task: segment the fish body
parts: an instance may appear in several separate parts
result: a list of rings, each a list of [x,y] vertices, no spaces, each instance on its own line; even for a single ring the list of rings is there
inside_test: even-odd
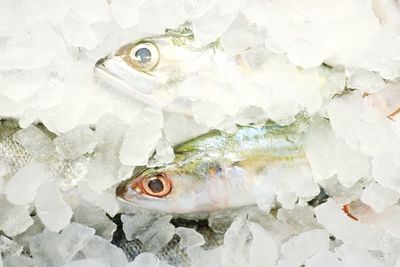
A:
[[[261,127],[251,126],[238,126],[237,130],[229,133],[215,130],[176,146],[174,149],[175,155],[173,162],[153,167],[139,167],[134,172],[132,178],[120,184],[117,189],[117,195],[127,201],[140,206],[165,212],[182,214],[208,212],[223,209],[244,206],[254,204],[254,189],[271,166],[275,166],[285,163],[305,162],[304,152],[302,146],[303,136],[309,123],[304,119],[299,119],[295,122],[286,126],[280,126],[270,121]],[[154,157],[149,160],[150,165],[156,161]]]

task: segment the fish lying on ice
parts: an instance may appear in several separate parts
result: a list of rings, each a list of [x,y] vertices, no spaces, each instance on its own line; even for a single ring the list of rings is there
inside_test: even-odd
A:
[[[176,146],[175,151],[175,159],[170,163],[148,168],[144,167],[135,169],[132,178],[121,183],[116,190],[119,197],[128,202],[144,207],[170,213],[185,213],[208,212],[223,209],[255,204],[253,190],[271,166],[276,166],[283,163],[307,164],[302,146],[303,138],[308,126],[308,121],[302,118],[287,126],[280,126],[270,121],[261,127],[249,126],[239,126],[237,130],[232,133],[228,133],[215,130]],[[150,163],[155,160],[151,158]]]
[[[188,99],[180,98],[176,90],[177,84],[190,77],[201,77],[205,80],[214,80],[227,74],[232,68],[245,70],[247,65],[240,56],[235,57],[228,55],[216,42],[200,48],[194,44],[194,36],[188,27],[183,26],[176,30],[169,30],[163,35],[148,37],[134,41],[123,46],[113,53],[99,60],[95,66],[95,73],[126,97],[131,98],[155,107],[169,111],[190,114],[190,104]]]

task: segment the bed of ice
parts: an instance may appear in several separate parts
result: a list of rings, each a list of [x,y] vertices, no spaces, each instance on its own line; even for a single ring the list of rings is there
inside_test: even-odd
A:
[[[4,118],[18,118],[22,129],[15,138],[28,149],[36,160],[10,176],[10,167],[0,160],[0,266],[62,266],[66,267],[93,266],[138,267],[171,266],[154,255],[177,234],[180,238],[180,245],[187,250],[192,266],[253,266],[276,267],[306,266],[387,267],[400,265],[400,122],[395,116],[387,117],[400,103],[400,16],[400,2],[391,0],[280,0],[274,1],[252,0],[18,0],[12,1],[0,0],[0,116]],[[229,129],[236,123],[246,124],[271,118],[281,123],[289,123],[299,111],[313,117],[313,124],[307,139],[306,154],[311,166],[271,173],[271,188],[261,188],[256,200],[260,211],[238,215],[225,233],[223,245],[206,251],[203,247],[204,237],[192,229],[172,226],[169,215],[159,216],[121,205],[114,197],[115,184],[127,178],[135,166],[144,164],[154,149],[160,161],[168,162],[173,158],[172,145],[212,128]],[[242,54],[250,47],[263,45],[271,52],[266,67],[258,75],[258,84],[267,100],[233,112],[224,110],[224,102],[230,97],[222,96],[193,104],[193,117],[164,112],[133,101],[110,97],[103,83],[95,78],[93,67],[97,60],[126,43],[146,36],[162,34],[166,28],[175,28],[187,21],[191,21],[196,41],[200,47],[218,39],[228,55]],[[78,167],[83,155],[94,150],[98,152],[86,173],[72,173],[70,180],[56,181],[45,165],[47,154],[56,153],[63,159],[75,159]],[[109,242],[117,226],[109,219],[120,212],[134,213],[121,217],[127,239],[139,238],[148,250],[129,262],[122,250]],[[305,202],[318,194],[318,183],[331,197],[328,201],[314,208]],[[58,136],[53,140],[45,136],[31,124],[39,121]],[[353,219],[342,210],[342,205],[354,203],[351,212],[358,220]],[[240,81],[243,90],[250,94],[255,91],[246,89],[252,82]],[[274,206],[274,217],[267,212]]]

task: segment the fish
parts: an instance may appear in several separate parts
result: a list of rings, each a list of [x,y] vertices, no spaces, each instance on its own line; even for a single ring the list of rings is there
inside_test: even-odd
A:
[[[253,191],[269,168],[285,163],[298,164],[306,161],[303,147],[304,137],[309,125],[309,120],[305,118],[299,118],[290,125],[281,126],[271,120],[260,126],[238,126],[236,131],[230,132],[214,130],[174,147],[175,157],[171,163],[157,164],[154,155],[149,161],[149,165],[155,164],[154,167],[140,167],[135,169],[131,178],[119,184],[116,190],[117,197],[125,201],[143,207],[169,213],[178,214],[208,213],[219,210],[244,206],[255,204]]]
[[[178,85],[189,78],[200,77],[204,80],[215,80],[220,72],[224,73],[232,67],[243,65],[242,59],[228,55],[217,42],[204,46],[197,46],[192,32],[189,25],[183,25],[177,29],[167,29],[165,34],[147,37],[131,42],[122,46],[114,52],[98,60],[93,70],[100,79],[111,85],[112,89],[117,91],[123,96],[163,110],[191,115],[190,106],[190,100],[180,97],[177,89]]]

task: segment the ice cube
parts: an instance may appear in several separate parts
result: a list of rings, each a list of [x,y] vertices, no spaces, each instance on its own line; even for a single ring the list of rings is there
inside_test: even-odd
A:
[[[305,266],[308,267],[318,267],[322,266],[331,267],[343,267],[347,266],[340,260],[339,260],[335,254],[329,251],[324,251],[312,257],[306,261]]]
[[[19,143],[32,155],[35,160],[39,161],[43,161],[47,162],[54,154],[55,149],[52,141],[50,137],[44,132],[35,126],[33,125],[25,129],[20,130],[14,134],[14,139]]]
[[[327,112],[329,116],[330,123],[334,132],[336,136],[343,138],[350,147],[352,149],[355,151],[359,151],[359,142],[357,132],[357,128],[361,120],[364,113],[364,107],[362,101],[362,95],[358,92],[344,95],[340,97],[335,98],[328,104],[327,108]]]
[[[110,266],[100,260],[92,259],[82,259],[80,260],[72,261],[65,265],[62,266],[64,267],[106,267]]]
[[[58,24],[62,22],[67,14],[69,10],[68,8],[68,4],[63,0],[39,0],[35,3],[31,3],[30,9],[37,15],[54,24]]]
[[[271,235],[262,227],[258,223],[251,222],[249,225],[249,229],[252,235],[252,239],[249,254],[249,266],[254,267],[260,266],[271,267],[275,266],[278,256],[278,250],[275,242]]]
[[[208,44],[214,41],[226,31],[237,16],[237,12],[234,12],[225,14],[221,14],[220,7],[217,5],[215,5],[207,11],[202,17],[196,18],[193,22],[193,30],[196,42],[199,46],[203,46]]]
[[[33,220],[33,224],[27,229],[22,233],[13,237],[13,241],[14,240],[19,244],[23,245],[24,249],[28,251],[29,251],[29,243],[33,236],[34,236],[42,232],[45,228],[41,222],[37,215],[31,217]]]
[[[172,162],[175,156],[173,149],[164,139],[161,139],[158,143],[156,147],[156,155],[157,161],[158,161],[162,163],[168,163]]]
[[[151,224],[141,231],[142,232],[135,237],[140,240],[143,244],[143,249],[146,251],[155,253],[161,250],[173,237],[175,233],[175,228],[170,222],[172,215],[167,215],[154,220]]]
[[[64,262],[69,262],[77,252],[85,246],[91,239],[95,233],[95,229],[76,223],[71,223],[62,231],[59,237],[57,244],[57,253],[60,255]]]
[[[231,225],[226,232],[224,238],[224,244],[222,247],[222,258],[223,266],[247,266],[248,264],[247,258],[249,257],[249,247],[248,241],[251,237],[250,231],[248,227],[248,223],[243,217],[238,217],[233,221]]]
[[[5,258],[12,256],[16,256],[21,254],[23,247],[12,240],[3,235],[1,235],[0,238],[0,249],[1,255]]]
[[[281,204],[284,209],[293,209],[295,205],[295,203],[298,199],[295,193],[291,192],[278,192],[276,198],[277,201]]]
[[[89,242],[81,251],[85,257],[85,258],[90,259],[95,259],[105,263],[107,266],[124,267],[128,262],[124,253],[121,249],[115,246],[108,241],[98,236],[93,236]]]
[[[155,148],[158,141],[161,137],[161,133],[160,129],[162,126],[162,111],[151,108],[145,108],[142,112],[131,125],[125,135],[119,155],[121,162],[126,165],[131,165],[135,166],[140,165],[145,165],[152,152]]]
[[[164,262],[160,261],[158,257],[152,253],[144,252],[135,257],[134,261],[130,262],[126,267],[172,267],[172,266]]]
[[[329,234],[326,230],[318,229],[314,229],[316,230],[311,230],[298,235],[291,238],[282,245],[281,250],[284,258],[292,260],[296,262],[296,266],[301,265],[309,258],[315,255],[323,252],[329,250]]]
[[[121,216],[121,220],[123,224],[123,230],[125,234],[127,240],[132,240],[155,219],[153,215],[147,214],[136,214],[132,215],[128,214],[122,214]]]
[[[140,17],[139,8],[143,1],[137,1],[133,2],[128,0],[116,0],[111,2],[110,7],[111,5],[111,10],[114,17],[114,18],[120,27],[124,29],[137,25]]]
[[[8,202],[5,195],[0,195],[0,210],[2,211],[0,215],[0,229],[8,236],[14,236],[24,232],[27,228],[33,224],[33,221],[29,214],[28,208],[25,206],[15,206]]]
[[[119,209],[114,192],[110,192],[104,191],[102,193],[98,193],[93,191],[92,190],[86,182],[81,182],[79,183],[78,184],[78,190],[82,198],[94,205],[95,205],[101,208],[107,213],[111,216],[115,216]]]
[[[58,155],[65,159],[74,159],[86,153],[92,152],[96,145],[96,138],[94,133],[89,127],[85,126],[77,126],[72,130],[59,136],[54,139],[54,143],[56,151],[57,151]]]
[[[29,203],[33,201],[37,195],[37,191],[40,185],[46,181],[52,174],[44,165],[33,162],[21,169],[16,173],[8,183],[6,190],[7,198],[9,202],[15,205],[24,205]]]
[[[65,202],[57,186],[54,182],[49,181],[41,185],[38,192],[35,202],[36,211],[40,219],[45,226],[52,231],[59,231],[68,225],[72,216],[72,210],[70,206]]]
[[[380,154],[373,157],[372,162],[373,176],[378,183],[387,188],[400,193],[400,185],[398,181],[398,174],[400,170],[400,156],[396,153],[383,153],[385,154]]]
[[[7,162],[3,161],[0,160],[0,177],[5,176],[11,172],[11,168],[9,164]]]
[[[351,245],[344,244],[335,250],[338,256],[345,265],[345,266],[352,267],[364,266],[365,267],[383,267],[384,265],[382,262],[375,257],[371,255],[371,253],[367,250],[356,247]]]
[[[10,256],[4,259],[3,262],[3,266],[6,267],[22,267],[20,266],[27,267],[35,267],[37,266],[34,260],[33,259],[23,255],[19,255],[15,256]]]
[[[44,232],[37,235],[31,238],[29,245],[30,252],[38,267],[39,266],[61,266],[65,263],[59,254],[57,250],[57,244],[59,239],[59,235],[57,233],[46,230]]]
[[[192,119],[187,117],[182,114],[171,114],[166,120],[164,130],[167,140],[172,144],[176,144],[180,142],[184,141],[199,135],[208,131],[208,128],[198,124]],[[186,127],[182,127],[183,124]]]
[[[217,248],[207,250],[207,251],[200,247],[198,247],[188,248],[187,252],[191,262],[192,267],[200,267],[204,266],[215,267],[223,266],[221,260],[221,246],[215,247]]]
[[[279,221],[286,223],[291,226],[294,234],[299,234],[309,230],[314,229],[318,227],[318,223],[314,215],[314,211],[312,207],[308,206],[295,206],[295,208],[291,210],[283,209],[279,209],[276,216]]]
[[[114,233],[117,227],[107,216],[104,211],[104,210],[98,207],[94,206],[88,202],[82,199],[80,199],[75,196],[69,202],[73,210],[73,216],[72,221],[96,229],[96,234],[108,240],[111,240]]]
[[[335,138],[328,122],[320,119],[315,121],[310,128],[309,132],[307,133],[304,150],[305,149],[306,156],[312,168],[313,176],[316,181],[320,181],[329,178],[335,174],[337,166],[336,161]]]
[[[363,249],[374,250],[389,251],[398,245],[398,240],[394,239],[391,235],[382,231],[378,226],[363,224],[352,219],[346,215],[340,207],[336,204],[334,200],[330,199],[328,201],[315,208],[315,214],[319,223],[327,230],[338,239],[349,245],[353,245]],[[318,254],[316,257],[319,258]]]
[[[221,123],[222,123],[225,118],[225,116],[224,112],[218,104],[209,102],[196,102],[195,104],[194,102],[192,109],[193,115],[197,123],[205,125],[208,127],[214,127]]]
[[[384,187],[377,183],[370,183],[364,190],[361,196],[361,201],[366,204],[370,206],[374,209],[375,212],[381,212],[385,210],[385,208],[386,208],[397,203],[400,197],[400,194]]]
[[[78,15],[90,23],[98,22],[99,21],[107,21],[109,17],[108,14],[109,8],[108,4],[106,0],[89,0],[84,2],[84,3],[78,0],[69,0],[68,3],[69,7]]]
[[[76,47],[82,47],[91,50],[97,46],[99,41],[90,25],[84,20],[78,16],[74,13],[70,12],[67,16],[62,25],[62,32],[64,37],[69,45]]]
[[[336,153],[337,175],[337,179],[346,187],[351,187],[360,179],[367,176],[369,173],[370,167],[369,158],[365,155],[358,152],[353,151],[342,138],[336,138]]]
[[[0,60],[2,63],[0,67],[1,70],[12,70],[17,69],[21,70],[44,67],[57,57],[65,53],[65,45],[63,39],[46,23],[42,21],[32,23],[28,29],[24,29],[25,32],[15,34],[10,38],[8,38],[5,48],[1,49],[0,54]]]
[[[184,248],[201,246],[206,243],[205,242],[204,237],[194,229],[182,227],[178,227],[177,229],[176,227],[176,233],[180,238],[180,243]]]
[[[347,85],[348,88],[358,89],[362,91],[362,92],[373,93],[377,92],[381,90],[385,87],[385,83],[382,78],[378,74],[373,72],[360,69],[358,69],[358,70],[351,74]]]

